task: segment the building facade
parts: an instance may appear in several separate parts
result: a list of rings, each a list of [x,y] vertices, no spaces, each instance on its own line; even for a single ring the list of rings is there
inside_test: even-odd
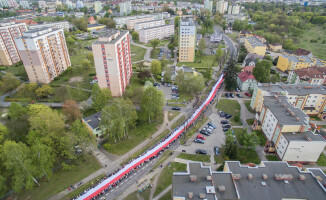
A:
[[[318,68],[310,67],[308,68],[298,69],[290,71],[289,72],[287,80],[287,83],[292,84],[304,83],[308,83],[316,85],[321,85],[324,83],[326,74],[324,76],[323,71],[319,71]]]
[[[267,48],[265,44],[256,36],[245,37],[245,44],[244,44],[249,54],[250,53],[254,53],[261,56],[264,56],[266,52],[266,48]]]
[[[188,18],[189,19],[184,19],[180,20],[179,25],[179,45],[178,43],[179,51],[179,61],[182,62],[194,62],[195,58],[196,37],[196,26],[192,19]]]
[[[213,1],[205,0],[204,3],[204,9],[206,9],[210,11],[211,12],[212,12],[213,6]]]
[[[127,1],[119,4],[120,10],[120,14],[121,16],[130,14],[132,10],[131,5],[131,1]]]
[[[6,22],[2,22],[1,24],[0,22],[0,33],[1,37],[0,38],[0,65],[4,65],[9,66],[14,64],[20,61],[21,59],[18,52],[16,45],[14,41],[14,38],[22,36],[23,32],[27,31],[27,27],[25,23]]]
[[[29,9],[30,5],[29,7],[29,2],[27,1],[20,1],[19,4],[23,9]]]
[[[67,46],[66,43],[63,29],[45,28],[47,29],[40,29],[32,30],[24,32],[22,37],[15,38],[15,42],[26,71],[29,78],[30,82],[37,83],[42,83],[47,84],[51,82],[68,68],[71,64]]]
[[[254,77],[251,72],[247,71],[242,71],[244,72],[239,73],[237,77],[237,82],[238,86],[241,91],[246,91],[254,89],[257,84],[258,83]]]
[[[56,28],[60,29],[69,30],[70,26],[68,21],[62,21],[58,22],[50,23],[45,23],[36,25],[32,25],[28,27],[31,30],[37,29],[50,28]]]
[[[224,14],[227,10],[228,6],[228,2],[226,0],[226,2],[223,0],[219,0],[218,2],[217,0],[216,7],[216,11],[222,14]]]
[[[127,23],[127,28],[128,30],[132,30],[136,27],[135,26],[136,23],[147,22],[155,20],[155,17],[151,15],[148,16],[140,18],[138,18],[127,20],[126,25]]]
[[[99,13],[102,9],[102,5],[101,1],[98,1],[94,2],[94,9],[95,13]]]
[[[134,27],[135,31],[138,32],[143,29],[148,28],[159,26],[165,25],[165,20],[161,19],[163,20],[158,20],[148,21],[136,23]]]
[[[139,31],[139,41],[143,43],[148,43],[150,40],[155,39],[162,39],[167,38],[174,34],[174,24],[170,24],[166,25],[162,25],[153,27],[145,28]]]
[[[130,48],[130,35],[128,31],[108,30],[107,33],[100,36],[98,40],[94,42],[92,46],[95,65],[98,82],[100,88],[110,88],[112,96],[117,97],[121,97],[129,83],[132,75],[132,66]]]
[[[321,67],[326,67],[326,61],[321,60],[313,57],[311,57],[304,55],[299,56],[295,55],[294,55],[283,54],[278,57],[278,61],[276,67],[280,70],[284,72],[291,70],[306,68],[314,66]]]

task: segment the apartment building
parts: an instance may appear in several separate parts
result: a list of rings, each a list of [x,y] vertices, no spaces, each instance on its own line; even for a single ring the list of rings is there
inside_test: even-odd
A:
[[[23,32],[27,31],[27,27],[25,23],[5,22],[0,22],[0,36],[1,34],[0,41],[0,65],[4,65],[9,66],[14,64],[20,61],[21,59],[18,52],[16,45],[14,41],[14,38],[21,36]]]
[[[193,20],[189,18],[186,18],[179,21],[179,45],[178,43],[179,50],[179,61],[182,62],[194,62],[195,58],[196,37],[196,26]]]
[[[278,61],[276,67],[280,70],[284,72],[291,70],[306,68],[314,66],[321,67],[326,67],[326,61],[321,60],[317,58],[311,57],[304,55],[299,56],[295,55],[292,55],[284,54],[279,56]]]
[[[123,2],[119,4],[120,10],[120,14],[121,16],[130,14],[132,10],[131,5],[131,1],[125,1],[127,2]]]
[[[37,29],[50,28],[56,28],[60,29],[69,30],[70,26],[68,21],[59,21],[61,22],[45,23],[36,25],[32,25],[28,27],[31,30]]]
[[[304,83],[308,83],[316,85],[321,85],[324,83],[326,75],[326,69],[324,69],[320,67],[307,67],[309,68],[298,69],[290,71],[288,75],[287,82],[287,83],[292,84]],[[318,69],[323,69],[319,71]]]
[[[20,1],[19,4],[23,9],[29,9],[30,5],[29,7],[29,2],[27,1]]]
[[[145,28],[139,31],[139,41],[142,43],[148,43],[150,40],[155,39],[162,39],[167,38],[174,34],[174,24],[167,24],[169,25],[165,25],[157,26],[153,27]]]
[[[159,20],[147,21],[143,22],[135,23],[135,27],[134,28],[136,32],[138,32],[143,29],[148,28],[159,26],[165,25],[165,20],[161,19],[163,20]]]
[[[131,19],[126,22],[127,26],[128,31],[129,30],[133,30],[135,28],[135,24],[138,23],[142,22],[146,22],[155,20],[155,17],[151,15],[149,16],[148,16],[140,18]]]
[[[95,1],[94,4],[94,9],[95,13],[99,13],[102,9],[102,5],[101,1]]]
[[[206,9],[210,11],[211,12],[212,12],[213,6],[213,1],[205,0],[204,3],[204,9]]]
[[[200,162],[189,161],[185,172],[174,172],[172,176],[172,200],[198,199],[217,200],[257,200],[268,199],[272,200],[307,199],[326,199],[326,193],[325,184],[326,178],[325,172],[318,168],[309,168],[305,170],[295,166],[290,166],[287,162],[279,161],[263,161],[259,164],[254,166],[250,166],[242,164],[238,161],[227,161],[225,162],[223,171],[213,171],[210,166],[205,166]]]
[[[223,0],[219,0],[218,2],[217,0],[216,7],[216,11],[223,14],[227,11],[228,6],[228,2]]]
[[[131,16],[117,17],[113,19],[115,21],[116,25],[117,28],[122,27],[127,24],[128,19],[129,20],[141,18],[145,18],[150,16],[154,16],[154,20],[157,20],[166,19],[170,17],[170,13],[166,12],[162,12],[160,13],[156,13],[145,15],[135,15]]]
[[[15,38],[15,42],[20,56],[23,62],[26,71],[29,78],[30,82],[47,84],[51,82],[68,68],[71,64],[63,30],[64,29],[47,28],[39,29],[31,30],[24,32],[21,37]]]
[[[266,52],[266,48],[267,48],[265,44],[263,43],[261,38],[259,37],[261,36],[250,36],[245,38],[245,44],[244,44],[249,54],[250,53],[254,53],[261,56],[264,56]]]
[[[121,97],[129,83],[130,79],[132,75],[132,66],[130,48],[130,35],[128,31],[124,31],[114,30],[110,29],[106,33],[101,35],[96,42],[94,42],[92,46],[95,65],[98,82],[100,88],[110,88],[112,96],[117,97]]]

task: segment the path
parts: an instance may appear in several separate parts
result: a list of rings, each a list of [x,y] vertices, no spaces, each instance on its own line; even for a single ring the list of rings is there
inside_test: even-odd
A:
[[[153,200],[158,200],[172,189],[172,184],[170,185],[158,195],[156,197],[152,198],[149,198]]]
[[[143,61],[148,61],[150,62],[154,59],[150,58],[150,56],[151,52],[153,48],[152,47],[148,47],[140,44],[138,44],[133,41],[131,41],[131,44],[142,48],[146,49],[146,52],[144,56],[144,59],[140,61],[134,62],[135,63]]]

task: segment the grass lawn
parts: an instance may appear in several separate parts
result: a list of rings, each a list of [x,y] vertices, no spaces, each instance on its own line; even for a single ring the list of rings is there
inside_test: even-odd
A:
[[[247,125],[253,125],[254,121],[254,119],[248,119],[245,121],[249,124]]]
[[[233,32],[229,34],[225,34],[235,42],[239,41],[238,40],[238,34],[240,33],[236,32]]]
[[[217,104],[217,107],[220,112],[220,110],[222,111],[232,115],[231,121],[231,125],[241,125],[241,123],[234,120],[235,116],[237,116],[237,114],[240,118],[240,105],[236,100],[220,99]]]
[[[195,161],[206,162],[210,162],[210,155],[193,154],[191,154],[181,153],[178,157],[179,158],[181,158],[187,160]]]
[[[120,141],[116,143],[113,142],[115,141],[109,141],[108,144],[109,144],[106,150],[111,153],[114,154],[118,155],[122,155],[126,153],[148,138],[152,135],[158,130],[157,127],[162,124],[162,120],[160,120],[160,121],[149,124],[146,123],[139,126],[130,133],[128,138]]]
[[[238,148],[238,152],[237,159],[238,160],[242,163],[252,163],[259,164],[260,162],[260,160],[255,150],[255,149]]]
[[[279,161],[278,157],[275,155],[266,155],[266,157],[268,160],[269,161]]]
[[[322,166],[326,166],[326,157],[322,152],[319,158],[316,163],[317,165]]]
[[[214,159],[216,163],[223,164],[224,162],[222,155],[214,155]],[[220,150],[221,150],[221,149],[220,148]]]
[[[172,198],[172,190],[169,190],[166,194],[162,196],[159,200],[171,200]]]
[[[256,132],[257,137],[258,135],[259,141],[259,145],[261,146],[265,146],[266,142],[266,139],[263,132],[260,130],[255,130],[252,132]]]
[[[316,121],[323,121],[317,116],[310,116],[311,120]]]
[[[150,54],[150,58],[154,59],[158,59],[159,53],[160,53],[160,49],[158,48],[154,49],[153,48]]]
[[[169,155],[174,153],[170,150],[165,150],[163,154],[161,155],[159,159],[155,164],[153,167],[153,171],[154,170],[159,167],[162,163],[170,157],[171,156]]]
[[[142,197],[145,200],[149,200],[150,194],[150,188],[146,188],[142,193],[140,193],[137,191],[134,192],[130,194],[125,198],[123,199],[126,200],[138,200],[137,192],[141,198]]]
[[[249,112],[254,113],[256,112],[250,107],[250,102],[252,101],[248,100],[245,100],[243,101],[245,105]]]
[[[158,195],[159,194],[170,185],[172,184],[172,178],[173,172],[185,172],[186,170],[186,164],[171,162],[167,167],[166,165],[160,174],[157,182],[157,186],[155,191],[154,193],[154,197]]]
[[[101,166],[98,162],[94,156],[87,155],[84,160],[68,171],[63,170],[59,170],[53,173],[53,175],[50,180],[50,182],[40,182],[41,187],[36,187],[29,191],[24,191],[18,196],[18,200],[25,200],[31,197],[31,199],[36,200],[40,200],[47,199],[52,196],[68,188],[72,184],[74,184],[80,181],[87,176],[92,173],[101,168]]]
[[[156,47],[162,47],[170,42],[172,40],[160,40],[160,42],[158,46]],[[146,44],[141,44],[147,47],[152,47],[150,43],[150,42]]]
[[[5,72],[13,74],[14,76],[18,76],[19,77],[28,79],[28,78],[27,74],[23,65],[20,65],[16,67],[10,66],[6,66],[2,68],[6,68],[2,71],[6,71]],[[4,73],[3,74],[4,76]]]
[[[325,30],[322,30],[321,27],[315,27],[311,29],[304,32],[303,36],[299,38],[299,43],[296,45],[299,47],[312,51],[313,55],[321,59],[326,60],[326,53],[325,55],[326,49],[326,44],[322,44],[323,41],[326,40],[326,37]],[[316,40],[318,40],[317,43],[311,43],[310,41],[311,39]],[[317,39],[320,38],[319,40]]]
[[[185,120],[185,115],[182,115],[171,127],[171,129],[172,131],[180,125],[181,125],[181,122],[182,124]]]
[[[199,69],[205,69],[209,66],[216,66],[217,64],[217,62],[215,60],[215,55],[208,55],[206,56],[200,56],[202,57],[196,56],[195,58],[195,62],[191,63],[192,62],[181,62],[177,63],[177,67],[178,66],[186,65],[187,67],[191,67]]]
[[[180,112],[178,111],[168,111],[168,121],[169,121],[173,120],[176,116],[180,114]]]
[[[242,128],[233,128],[233,130],[236,136],[237,140],[241,146],[242,145],[244,144],[240,143],[240,139],[239,141],[240,136],[239,135],[244,133],[245,130]]]
[[[146,52],[146,49],[135,45],[130,45],[131,51],[131,58],[132,62],[134,62],[139,61],[144,59],[144,56]]]

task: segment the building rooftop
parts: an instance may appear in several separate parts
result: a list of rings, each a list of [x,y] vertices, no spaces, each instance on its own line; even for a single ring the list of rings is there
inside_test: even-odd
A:
[[[295,55],[299,56],[303,56],[303,55],[307,56],[312,53],[311,52],[311,51],[300,48],[297,49],[297,50],[293,52]]]
[[[180,26],[196,26],[192,18],[182,18],[180,21]]]
[[[257,87],[264,91],[267,91],[273,93],[280,93],[285,92],[285,90],[277,84],[263,83],[258,83]]]
[[[293,95],[304,96],[311,94],[325,94],[326,96],[326,89],[322,86],[318,85],[314,85],[307,83],[289,84],[279,83],[280,87],[282,87],[289,95]]]
[[[314,134],[310,131],[306,132],[298,133],[287,132],[281,134],[289,141],[325,141],[323,137],[322,136],[318,134]]]
[[[307,68],[297,69],[293,71],[300,77],[298,78],[302,79],[310,78],[314,79],[318,78],[323,79],[323,73],[318,71],[318,70],[308,67],[310,68]]]
[[[91,129],[95,129],[99,127],[101,121],[102,111],[98,112],[94,114],[87,117],[83,118],[83,121],[89,125],[91,127],[93,128]]]
[[[51,27],[41,27],[43,28],[39,28],[31,29],[27,31],[22,33],[23,36],[21,38],[25,39],[30,38],[35,38],[40,36],[45,35],[52,32],[59,30],[63,30],[64,29],[60,29]]]
[[[255,80],[255,78],[251,72],[247,71],[244,71],[238,74],[239,79],[243,82],[248,81],[246,80],[251,79]]]
[[[295,62],[299,62],[312,63],[315,61],[311,59],[313,58],[304,55],[300,56],[292,55],[282,54],[284,55],[280,55],[285,58],[286,58],[290,61]]]
[[[94,44],[113,44],[121,38],[125,36],[125,35],[129,33],[129,31],[125,30],[121,30],[121,31],[117,29],[106,29],[106,30],[101,32],[98,40],[93,43]]]
[[[88,24],[87,27],[88,28],[101,27],[106,25],[98,24]]]
[[[275,95],[273,96],[264,96],[264,103],[263,101],[264,106],[268,108],[271,111],[278,121],[279,124],[284,125],[307,125],[309,120],[309,116],[304,113],[303,111],[298,108],[294,107],[288,102],[286,97],[284,96],[279,96]]]
[[[145,28],[141,29],[143,30],[147,30],[154,29],[158,28],[165,27],[173,26],[174,28],[174,24],[168,24],[164,25],[156,26]]]
[[[262,46],[264,46],[262,47],[267,46],[261,42],[257,37],[258,36],[249,36],[251,37],[247,37],[246,39],[250,44],[250,45],[254,47]]]
[[[165,21],[162,19],[158,19],[160,20],[154,20],[150,21],[140,22],[135,23],[135,25],[144,24],[157,22],[161,21]]]

